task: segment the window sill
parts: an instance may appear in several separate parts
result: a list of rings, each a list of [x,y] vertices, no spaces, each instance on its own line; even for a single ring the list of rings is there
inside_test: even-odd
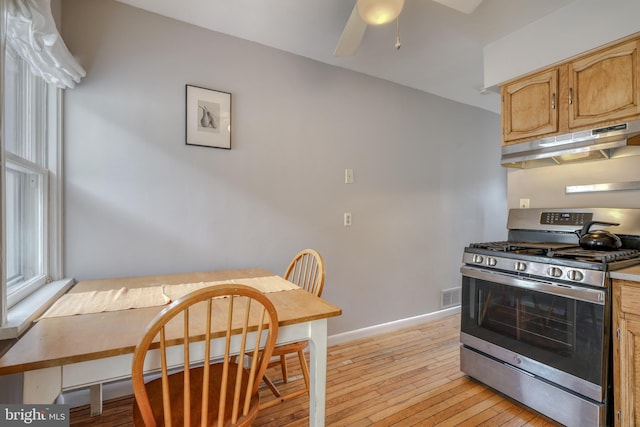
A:
[[[0,327],[0,340],[11,339],[17,338],[29,328],[32,322],[45,312],[44,311],[50,307],[53,302],[61,296],[75,283],[75,279],[63,279],[46,284],[12,307],[8,310],[7,323]]]

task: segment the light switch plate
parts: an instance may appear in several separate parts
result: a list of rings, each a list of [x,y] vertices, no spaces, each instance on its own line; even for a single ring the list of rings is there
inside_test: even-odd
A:
[[[351,226],[352,224],[352,220],[351,213],[349,212],[345,212],[344,215],[344,226],[347,227]]]
[[[348,168],[346,169],[345,170],[345,183],[348,184],[352,184],[354,180],[353,173],[353,169],[349,168]]]

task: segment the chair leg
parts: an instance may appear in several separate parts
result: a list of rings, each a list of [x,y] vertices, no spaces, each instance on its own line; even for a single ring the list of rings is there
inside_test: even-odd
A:
[[[270,389],[277,397],[277,398],[261,404],[259,409],[262,410],[279,404],[302,395],[309,394],[310,384],[310,376],[303,349],[297,352],[300,361],[301,369],[306,387],[302,389],[299,389],[286,395],[282,396],[277,388],[266,375],[263,378],[265,382]],[[281,366],[285,366],[283,362]]]
[[[280,357],[281,366],[283,381],[285,383],[289,382],[288,381],[288,372],[287,368],[286,355],[282,354]]]
[[[276,397],[280,397],[281,395],[279,391],[275,385],[266,374],[263,376],[263,380],[267,386]]]
[[[310,387],[309,371],[308,368],[303,350],[299,350],[301,351],[298,351],[298,356],[300,361],[301,369],[304,379],[306,386],[307,393],[309,391]]]

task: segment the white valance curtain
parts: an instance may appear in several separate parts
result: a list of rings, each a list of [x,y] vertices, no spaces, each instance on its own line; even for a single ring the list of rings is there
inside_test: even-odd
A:
[[[46,81],[61,88],[73,88],[87,73],[70,53],[57,30],[52,14],[50,0],[5,0],[7,8],[6,23],[7,27],[6,40],[24,59],[30,66],[33,73],[41,77]]]

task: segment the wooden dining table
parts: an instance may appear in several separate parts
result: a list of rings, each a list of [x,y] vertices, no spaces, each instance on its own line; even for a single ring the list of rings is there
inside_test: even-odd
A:
[[[36,322],[0,359],[0,375],[19,374],[22,378],[22,403],[29,404],[43,403],[50,404],[64,391],[86,388],[91,390],[92,414],[101,413],[101,384],[129,379],[131,375],[132,354],[151,319],[165,306],[152,306],[139,308],[55,317],[45,317]],[[279,324],[277,345],[307,339],[310,343],[310,373],[309,426],[323,426],[325,415],[327,332],[327,319],[341,314],[340,308],[301,289],[265,293],[277,309]],[[275,276],[265,269],[245,269],[79,281],[68,293],[76,293],[150,287],[158,284],[173,285],[189,283],[231,281],[242,284],[242,279],[248,279]]]

